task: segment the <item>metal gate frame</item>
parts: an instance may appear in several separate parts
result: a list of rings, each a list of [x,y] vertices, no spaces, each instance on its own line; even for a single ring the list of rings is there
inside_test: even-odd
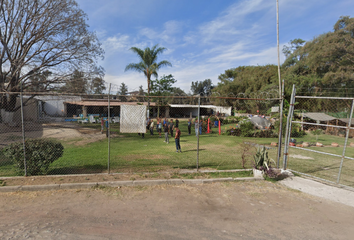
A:
[[[290,101],[289,113],[287,119],[284,151],[283,158],[283,170],[287,169],[287,165],[289,150],[289,148],[299,149],[303,150],[336,157],[341,158],[339,170],[337,177],[337,181],[335,182],[304,173],[291,170],[296,173],[314,178],[331,183],[333,183],[341,186],[348,187],[344,185],[339,184],[340,179],[343,165],[344,159],[354,160],[354,158],[349,157],[345,156],[348,141],[349,133],[350,129],[354,129],[354,127],[350,127],[352,121],[354,106],[354,98],[327,97],[302,96],[296,96],[296,89],[294,84],[293,86],[292,93]],[[347,126],[340,126],[324,124],[303,122],[304,121],[294,121],[293,119],[295,99],[297,98],[310,99],[310,98],[315,99],[351,100],[352,101],[351,108],[350,117]],[[345,143],[344,143],[342,155],[333,154],[306,148],[293,146],[289,146],[291,135],[291,131],[292,123],[297,123],[309,125],[330,127],[346,129]]]

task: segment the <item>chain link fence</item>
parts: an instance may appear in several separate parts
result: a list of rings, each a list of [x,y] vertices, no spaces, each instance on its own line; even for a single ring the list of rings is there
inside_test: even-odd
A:
[[[277,157],[277,148],[270,143],[278,141],[277,113],[270,110],[279,105],[279,99],[273,99],[268,95],[254,95],[252,99],[245,95],[231,96],[222,96],[218,93],[208,96],[189,96],[185,95],[163,96],[121,95],[99,94],[89,95],[34,93],[1,93],[0,142],[0,176],[106,173],[125,173],[172,171],[180,169],[226,169],[253,168],[252,157],[257,146],[266,145],[273,160]]]
[[[289,148],[288,155],[285,153],[288,158],[287,163],[288,168],[299,173],[312,176],[333,183],[347,186],[354,187],[354,139],[353,141],[354,132],[352,116],[353,112],[353,98],[340,98],[301,96],[295,96],[293,103],[293,117],[289,131]]]

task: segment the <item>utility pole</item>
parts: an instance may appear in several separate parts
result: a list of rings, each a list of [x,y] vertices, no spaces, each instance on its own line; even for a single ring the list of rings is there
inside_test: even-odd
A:
[[[284,82],[283,80],[283,85],[281,80],[280,63],[280,58],[279,39],[279,2],[278,0],[276,1],[276,5],[277,11],[276,9],[277,15],[277,46],[278,68],[279,88],[279,96],[280,100],[279,113],[280,114],[279,119],[279,131],[278,136],[279,140],[278,143],[278,147],[277,162],[276,167],[279,168],[280,159],[281,157],[282,141],[283,113],[283,96],[282,89],[284,89]]]

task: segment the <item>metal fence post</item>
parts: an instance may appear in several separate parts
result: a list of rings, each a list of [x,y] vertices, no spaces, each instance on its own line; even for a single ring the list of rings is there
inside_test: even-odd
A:
[[[293,85],[292,93],[290,101],[290,105],[287,120],[286,131],[284,151],[283,162],[283,168],[285,171],[287,167],[288,153],[291,129],[291,123],[293,115],[295,99],[296,89],[295,90],[295,85]]]
[[[199,137],[200,121],[200,95],[199,93],[198,100],[198,122],[197,137],[197,164],[196,168],[197,166],[197,172],[199,168]]]
[[[354,100],[353,98],[351,109],[350,116],[347,128],[346,133],[345,141],[342,154],[340,166],[337,178],[337,184],[339,184],[342,168],[345,156],[346,149],[347,145],[348,139],[350,132],[351,123],[353,114],[354,106]]]
[[[25,176],[27,176],[27,166],[26,157],[25,140],[25,134],[24,117],[23,104],[22,87],[22,83],[21,81],[20,88],[21,88],[20,95],[21,112],[21,116],[22,132],[23,149],[24,159],[24,166]]]
[[[108,174],[110,174],[110,99],[111,95],[110,97],[111,87],[111,82],[109,86],[108,101],[108,118],[107,123],[108,139],[108,163],[107,168],[108,166]]]

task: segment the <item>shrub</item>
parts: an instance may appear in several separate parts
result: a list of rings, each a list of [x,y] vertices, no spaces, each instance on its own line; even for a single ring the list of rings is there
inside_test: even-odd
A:
[[[236,136],[240,136],[241,134],[241,129],[239,128],[229,128],[231,129],[227,129],[226,133],[227,135]]]
[[[254,125],[249,121],[245,121],[247,122],[242,122],[240,125],[241,132],[240,136],[245,137],[252,137],[254,134]]]
[[[26,158],[27,172],[28,175],[33,175],[46,174],[48,170],[50,164],[62,156],[64,147],[61,143],[52,140],[42,139],[30,139],[25,141]],[[25,169],[24,165],[24,161],[23,142],[18,142],[9,145],[3,149],[4,155],[8,158],[12,160],[16,165],[20,174],[23,174]]]

